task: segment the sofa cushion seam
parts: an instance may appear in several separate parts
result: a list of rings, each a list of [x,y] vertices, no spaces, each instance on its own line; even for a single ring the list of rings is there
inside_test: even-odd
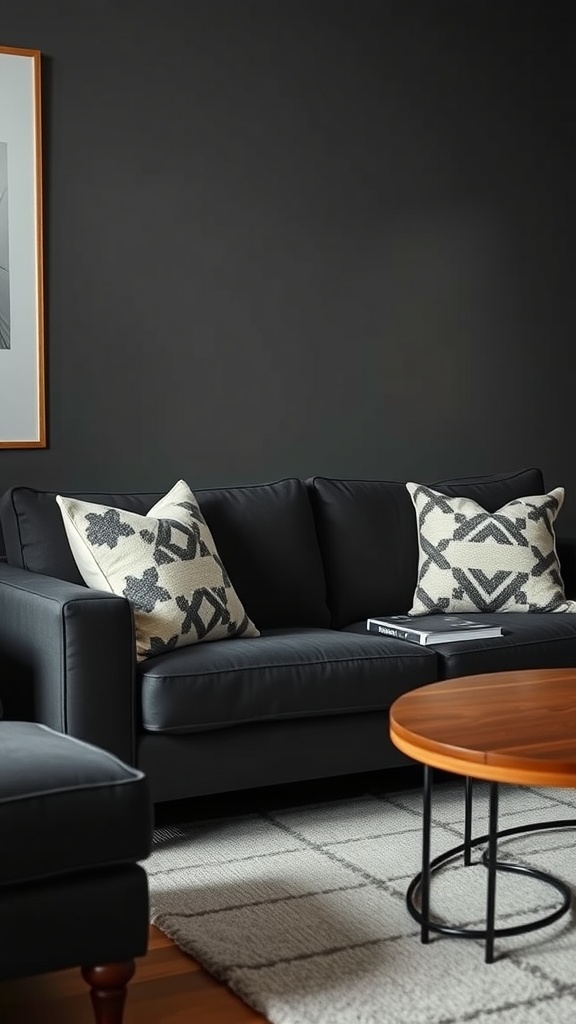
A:
[[[392,658],[405,657],[406,655],[387,654],[387,655],[364,656],[316,661],[308,661],[292,663],[286,662],[279,664],[232,666],[228,668],[220,668],[204,670],[200,672],[186,672],[176,677],[170,673],[154,675],[145,671],[142,674],[142,681],[150,680],[163,681],[169,676],[176,679],[184,679],[191,675],[202,676],[222,675],[231,673],[260,670],[301,668],[308,669],[312,666],[324,666],[378,661],[384,658],[388,660]],[[409,655],[414,658],[417,655]]]

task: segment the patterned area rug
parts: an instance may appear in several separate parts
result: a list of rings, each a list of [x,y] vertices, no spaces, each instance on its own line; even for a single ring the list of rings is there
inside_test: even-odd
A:
[[[482,941],[433,935],[430,945],[420,944],[418,928],[404,906],[407,883],[420,868],[421,796],[417,789],[391,794],[376,794],[159,829],[148,861],[153,923],[274,1024],[573,1024],[576,1019],[576,932],[571,913],[543,930],[496,941],[496,962],[486,966]],[[487,876],[476,849],[472,867],[455,860],[441,869],[433,879],[431,903],[434,914],[452,924],[483,927]],[[499,857],[553,872],[576,888],[576,834],[572,827],[502,840]],[[499,827],[576,816],[576,792],[501,786]],[[498,873],[497,921],[501,926],[532,919],[558,905],[558,893],[533,878]],[[436,786],[433,805],[432,850],[436,854],[462,841],[463,785],[451,782]],[[474,831],[477,836],[487,832],[488,789],[477,783],[474,801]]]

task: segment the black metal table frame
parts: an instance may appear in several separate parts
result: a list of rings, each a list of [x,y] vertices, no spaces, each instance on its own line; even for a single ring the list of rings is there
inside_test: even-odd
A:
[[[409,913],[421,926],[421,943],[429,943],[431,931],[455,937],[477,939],[485,939],[485,963],[494,962],[494,944],[496,938],[518,935],[533,931],[554,923],[570,910],[572,895],[570,887],[551,874],[532,868],[497,860],[497,843],[500,838],[538,831],[571,827],[576,827],[576,819],[564,819],[498,830],[498,782],[489,782],[489,830],[487,834],[472,839],[473,779],[465,776],[465,813],[463,842],[430,860],[430,851],[433,768],[424,764],[423,793],[422,863],[422,870],[412,880],[407,890],[406,901]],[[435,870],[462,853],[465,866],[470,866],[472,848],[482,844],[487,844],[482,857],[487,873],[486,927],[482,929],[460,928],[430,919],[430,889],[431,875]],[[561,906],[544,917],[524,924],[500,928],[495,927],[496,874],[498,870],[533,877],[555,888],[562,896]],[[415,899],[420,893],[420,909],[416,906]]]

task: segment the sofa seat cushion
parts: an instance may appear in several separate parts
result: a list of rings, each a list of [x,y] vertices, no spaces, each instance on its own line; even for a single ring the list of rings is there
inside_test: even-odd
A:
[[[438,655],[439,678],[450,678],[482,673],[517,670],[573,667],[576,663],[576,613],[535,613],[509,612],[505,613],[477,613],[466,616],[503,627],[503,635],[495,638],[438,644],[434,648]]]
[[[388,708],[394,699],[406,690],[437,679],[436,652],[393,640],[325,629],[299,628],[269,631],[249,643],[234,639],[177,650],[144,662],[140,668],[142,718],[144,730],[179,734],[251,722],[361,712]]]
[[[0,725],[0,885],[35,881],[52,876],[130,862],[147,857],[152,834],[152,815],[148,785],[143,773],[128,766],[103,750],[35,723],[2,721]]]

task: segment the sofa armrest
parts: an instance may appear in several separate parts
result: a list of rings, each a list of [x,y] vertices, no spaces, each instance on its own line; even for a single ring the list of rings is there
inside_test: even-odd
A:
[[[135,694],[135,655],[132,609],[124,598],[0,563],[0,697],[5,718],[36,721],[110,751],[128,763],[135,764],[135,735],[138,715]]]
[[[576,599],[576,538],[568,537],[564,537],[556,539],[556,546],[567,598],[572,599]]]

